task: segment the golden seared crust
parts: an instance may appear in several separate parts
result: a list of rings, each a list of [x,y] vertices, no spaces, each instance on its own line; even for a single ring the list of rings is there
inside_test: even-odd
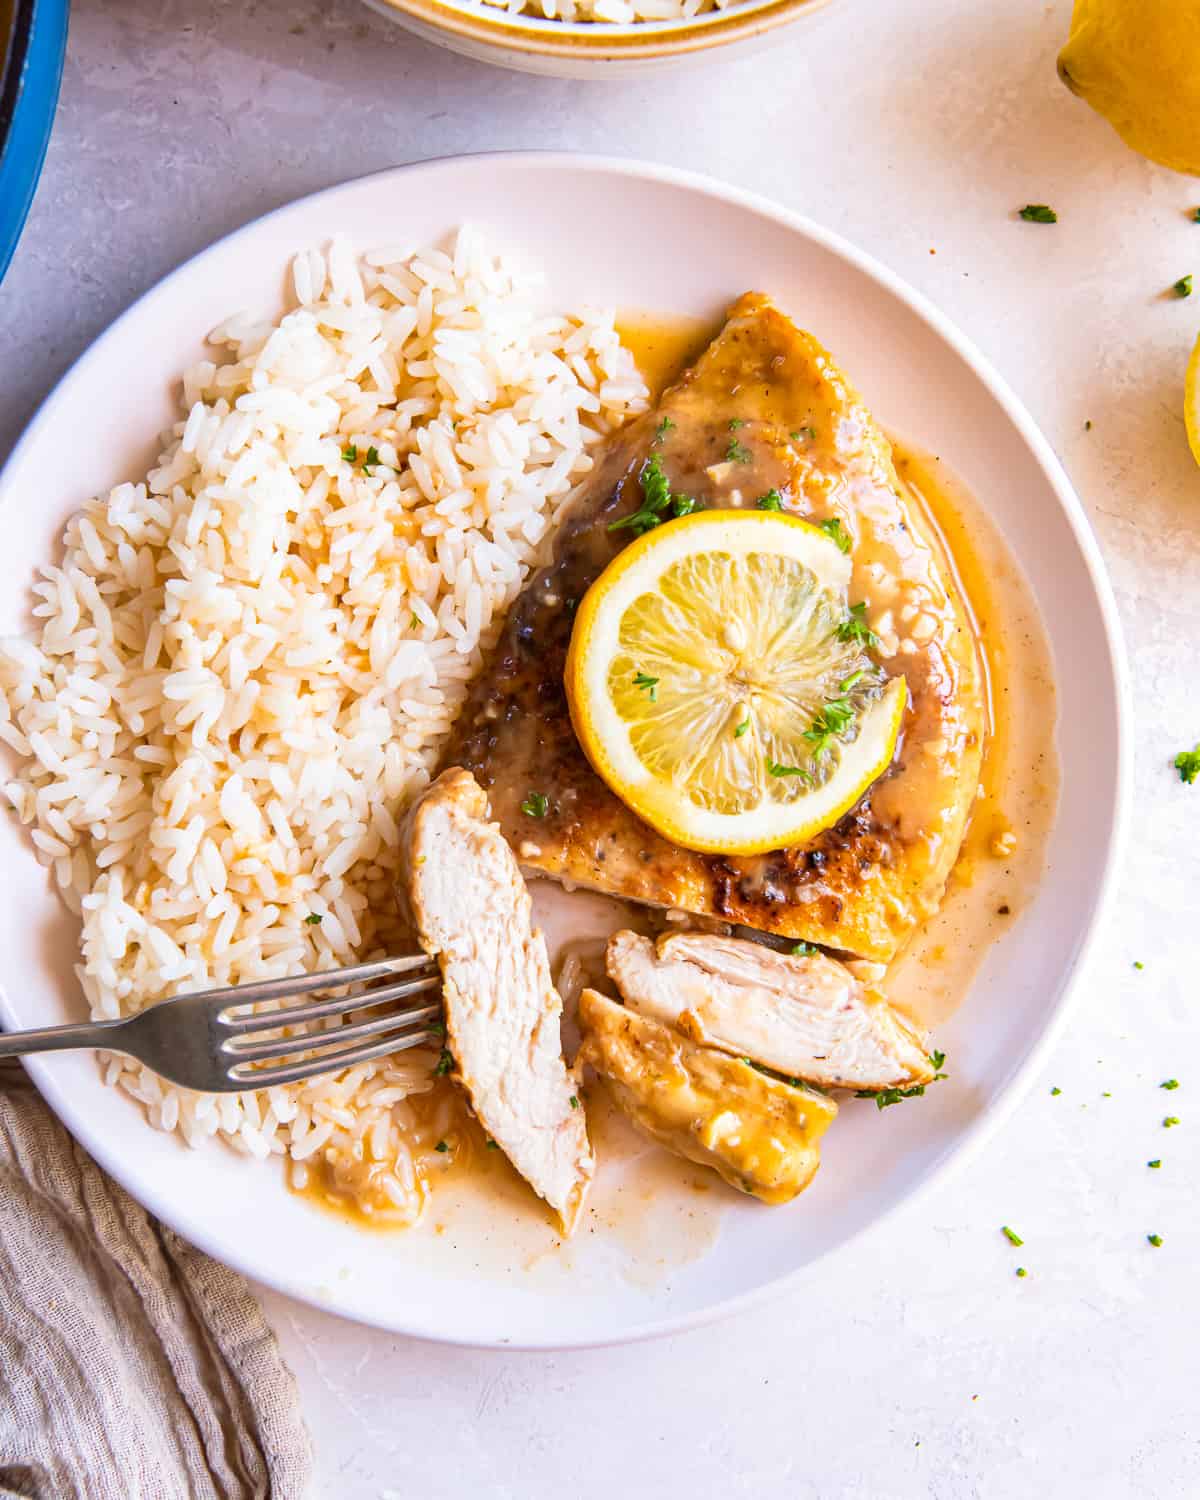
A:
[[[618,1105],[641,1130],[672,1151],[716,1171],[731,1185],[772,1205],[788,1202],[808,1186],[820,1165],[819,1141],[838,1111],[834,1102],[820,1094],[767,1076],[740,1059],[696,1043],[668,1027],[613,1002],[596,991],[585,989],[580,1000],[580,1023],[585,1038],[579,1055],[605,1079]]]
[[[444,763],[467,766],[486,789],[502,829],[527,866],[557,878],[641,902],[687,910],[878,960],[889,961],[939,903],[960,846],[978,781],[985,734],[984,686],[972,626],[938,539],[897,478],[888,442],[831,355],[762,296],[748,293],[736,303],[718,337],[651,412],[618,433],[560,529],[552,562],[527,583],[455,726]],[[854,541],[851,602],[864,602],[881,639],[880,660],[889,674],[905,674],[910,700],[894,764],[848,815],[809,844],[748,858],[706,855],[680,849],[648,828],[597,777],[574,738],[562,682],[575,606],[631,532],[606,528],[640,503],[640,470],[650,451],[659,454],[673,489],[715,509],[752,505],[764,492],[778,490],[787,509],[815,521],[837,517]],[[532,789],[548,799],[546,816],[534,819],[520,807]]]

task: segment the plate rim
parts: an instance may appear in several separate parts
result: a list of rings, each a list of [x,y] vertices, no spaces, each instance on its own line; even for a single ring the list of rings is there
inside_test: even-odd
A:
[[[703,173],[647,161],[598,154],[534,150],[456,153],[379,169],[300,195],[216,238],[143,291],[69,366],[38,406],[0,471],[1,490],[59,396],[83,369],[99,359],[146,300],[186,276],[211,253],[302,204],[313,205],[358,183],[454,169],[461,164],[487,159],[498,170],[564,170],[662,183],[762,215],[825,249],[875,282],[921,319],[966,364],[1005,413],[1051,487],[1082,556],[1103,624],[1103,644],[1115,698],[1114,789],[1102,872],[1080,939],[1052,1011],[1026,1055],[999,1084],[995,1101],[971,1121],[902,1198],[796,1268],[743,1292],[720,1298],[704,1306],[599,1337],[470,1339],[407,1321],[372,1319],[326,1301],[309,1286],[280,1272],[269,1276],[208,1234],[203,1221],[193,1222],[127,1179],[131,1174],[114,1145],[75,1136],[96,1162],[142,1206],[198,1248],[255,1283],[317,1309],[368,1326],[427,1342],[458,1347],[540,1352],[609,1347],[646,1341],[713,1323],[791,1291],[828,1256],[882,1230],[968,1164],[1010,1118],[1066,1026],[1078,1001],[1082,978],[1112,904],[1126,842],[1132,793],[1131,688],[1124,638],[1111,582],[1091,524],[1061,461],[1023,403],[987,357],[937,306],[878,258],[815,221],[768,198]],[[21,1059],[43,1098],[73,1137],[73,1111],[45,1058]],[[15,1021],[5,990],[0,986],[0,1016],[9,1030]]]

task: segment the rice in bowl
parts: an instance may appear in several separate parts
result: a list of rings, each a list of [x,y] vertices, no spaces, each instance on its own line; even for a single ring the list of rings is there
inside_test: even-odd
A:
[[[397,909],[398,818],[427,780],[468,683],[602,437],[647,404],[647,391],[609,313],[545,314],[536,282],[464,228],[448,250],[386,250],[358,257],[343,239],[293,262],[296,307],[275,323],[233,317],[209,336],[216,355],[183,375],[182,415],[148,477],[88,501],[66,527],[62,562],[40,570],[33,635],[0,644],[0,737],[20,759],[5,791],[82,926],[79,978],[95,1018],[126,1016],[175,993],[323,969],[413,946]],[[377,1220],[413,1222],[423,1206],[425,1157],[451,1126],[454,1098],[433,1091],[437,1052],[420,1048],[297,1085],[216,1097],[178,1089],[125,1056],[105,1058],[107,1078],[142,1102],[151,1122],[197,1145],[217,1137],[255,1157],[284,1156],[293,1187],[315,1183]]]

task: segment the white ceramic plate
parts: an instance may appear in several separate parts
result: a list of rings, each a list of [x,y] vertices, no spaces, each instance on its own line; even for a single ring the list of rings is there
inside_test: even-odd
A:
[[[343,229],[361,246],[434,240],[468,218],[546,267],[554,299],[712,316],[747,286],[770,291],[833,348],[887,426],[932,445],[971,486],[1002,528],[1035,590],[1056,652],[1064,790],[1043,886],[1013,937],[992,948],[969,1003],[937,1037],[954,1061],[954,1076],[920,1103],[879,1116],[869,1104],[847,1107],[830,1136],[815,1188],[783,1211],[734,1201],[692,1233],[673,1205],[626,1203],[617,1229],[585,1236],[567,1255],[510,1232],[503,1206],[469,1224],[450,1216],[445,1234],[365,1234],[286,1192],[280,1171],[215,1148],[196,1153],[148,1127],[134,1103],[102,1085],[91,1055],[61,1055],[30,1063],[39,1088],[79,1140],[137,1198],[196,1245],[279,1290],[387,1329],[456,1342],[552,1347],[616,1341],[681,1327],[759,1296],[872,1224],[965,1155],[1010,1109],[1062,1021],[1068,991],[1102,911],[1117,850],[1127,775],[1121,645],[1109,586],[1080,505],[1044,438],[998,377],[945,319],[876,263],[807,221],[734,190],[667,169],[583,157],[528,155],[451,159],[383,173],[305,198],[237,232],[183,266],[132,307],[75,366],[44,405],[0,478],[6,541],[0,557],[0,629],[22,629],[33,568],[54,552],[62,522],[87,494],[142,473],[155,454],[155,434],[173,419],[174,382],[209,328],[236,309],[278,310],[290,253]],[[55,900],[14,819],[0,821],[0,945],[4,1024],[15,1028],[80,1018],[84,1008],[71,980],[76,925]]]

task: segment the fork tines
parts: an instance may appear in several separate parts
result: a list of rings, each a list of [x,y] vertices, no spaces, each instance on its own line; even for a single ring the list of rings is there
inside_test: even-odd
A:
[[[344,969],[236,987],[217,998],[229,1000],[215,1020],[229,1077],[245,1087],[264,1087],[291,1082],[441,1039],[443,1029],[437,1023],[441,1008],[438,1000],[396,1008],[379,1015],[377,1007],[434,993],[442,983],[435,962],[423,954],[362,964]],[[343,991],[336,996],[251,1014],[237,1014],[247,1006],[332,989]],[[270,1034],[333,1020],[359,1012],[372,1012],[348,1023],[284,1036]],[[371,988],[370,981],[399,974],[405,978]],[[274,1059],[296,1057],[293,1063],[274,1063]]]

